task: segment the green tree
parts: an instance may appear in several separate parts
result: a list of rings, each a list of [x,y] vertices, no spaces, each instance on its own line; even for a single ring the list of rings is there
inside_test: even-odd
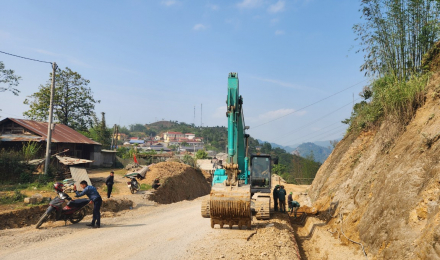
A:
[[[58,72],[55,78],[56,80],[54,98],[54,121],[71,127],[76,130],[87,130],[88,127],[92,125],[95,114],[94,110],[95,104],[100,102],[99,100],[95,100],[92,92],[88,85],[90,81],[85,79],[79,74],[66,67],[66,69]],[[30,106],[29,110],[23,113],[28,118],[36,120],[45,121],[48,119],[50,99],[50,95],[51,79],[44,85],[40,85],[39,91],[27,97],[31,99],[25,99],[24,103]],[[52,72],[49,77],[52,78]]]
[[[128,137],[130,134],[130,130],[125,126],[119,126],[118,124],[118,129],[119,133],[123,133],[127,135]]]
[[[86,131],[80,131],[82,134],[102,144],[103,148],[108,149],[109,149],[111,145],[111,141],[112,129],[107,128],[105,120],[105,114],[106,113],[102,112],[102,118],[100,121],[95,115],[94,118],[94,122],[91,128]]]
[[[1,60],[0,63],[0,92],[10,91],[11,92],[15,95],[17,95],[21,92],[19,90],[15,88],[19,84],[19,80],[21,80],[21,77],[14,74],[14,70],[9,69],[5,69],[5,65]]]
[[[261,153],[265,154],[269,154],[271,152],[272,148],[271,144],[267,142],[263,143],[263,144],[261,148]]]
[[[361,67],[361,71],[365,71],[365,74],[382,76],[387,75],[391,75],[399,81],[407,81],[412,75],[416,75],[422,71],[421,65],[423,56],[433,45],[439,38],[440,1],[426,0],[362,0],[360,9],[362,16],[363,22],[356,24],[353,28],[362,47],[359,51],[364,53],[364,63]]]
[[[182,160],[184,163],[193,167],[195,166],[195,161],[193,157],[189,154],[185,154]]]
[[[95,123],[95,127],[94,127],[96,134],[96,138],[95,140],[103,145],[103,148],[110,148],[111,142],[111,130],[107,128],[105,118],[105,114],[106,113],[102,112],[102,118],[100,122],[96,120]]]
[[[130,127],[129,128],[131,132],[145,132],[147,130],[145,126],[141,124],[132,124],[128,126]]]
[[[287,171],[287,166],[282,164],[275,164],[277,165],[273,165],[272,170],[273,173],[278,175],[281,176]]]
[[[207,159],[208,157],[208,153],[204,150],[200,149],[202,150],[198,150],[196,153],[195,157],[198,159]]]

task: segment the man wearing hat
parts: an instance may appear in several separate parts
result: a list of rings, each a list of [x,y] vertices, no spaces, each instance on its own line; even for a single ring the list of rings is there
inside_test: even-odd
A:
[[[111,171],[109,176],[107,178],[105,184],[106,182],[107,188],[107,197],[110,198],[112,190],[112,189],[114,182],[114,173],[115,172]]]
[[[273,191],[274,207],[274,211],[278,211],[278,191],[280,186],[278,185],[276,185]]]

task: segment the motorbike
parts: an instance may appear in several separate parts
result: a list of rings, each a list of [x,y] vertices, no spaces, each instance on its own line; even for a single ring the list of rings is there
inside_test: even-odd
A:
[[[140,190],[140,185],[138,181],[137,182],[136,177],[127,177],[131,179],[129,180],[131,181],[127,182],[127,185],[131,192],[133,194],[138,191]]]
[[[49,206],[45,212],[40,218],[36,226],[37,230],[44,222],[53,217],[56,221],[61,220],[65,220],[65,225],[68,220],[73,224],[79,223],[85,216],[86,214],[85,206],[89,205],[90,199],[82,199],[72,200],[65,192],[60,192],[54,199],[50,201]],[[66,206],[63,207],[63,204],[68,201]]]

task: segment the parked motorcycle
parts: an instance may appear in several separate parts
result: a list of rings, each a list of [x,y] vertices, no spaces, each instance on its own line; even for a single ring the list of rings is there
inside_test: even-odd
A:
[[[44,214],[40,218],[36,226],[37,230],[44,222],[51,218],[56,220],[55,221],[61,220],[65,220],[65,224],[68,220],[73,224],[80,222],[84,218],[86,214],[85,206],[86,206],[90,203],[90,199],[82,199],[72,200],[66,193],[62,192],[63,185],[61,183],[53,184],[58,195],[54,199],[50,201],[49,206]],[[62,205],[67,201],[68,201],[65,207]]]
[[[138,181],[137,182],[136,177],[126,177],[131,179],[129,180],[131,181],[127,182],[127,185],[131,192],[133,194],[138,191],[140,190],[140,185]]]

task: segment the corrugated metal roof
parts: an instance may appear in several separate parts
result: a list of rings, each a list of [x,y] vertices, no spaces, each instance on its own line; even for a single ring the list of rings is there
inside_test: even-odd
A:
[[[66,157],[56,156],[56,157],[60,162],[61,163],[65,165],[74,165],[86,163],[90,163],[94,161],[91,160],[83,159],[74,158],[70,157]]]
[[[17,134],[3,134],[5,135],[0,135],[0,141],[20,141],[24,142],[31,141],[39,142],[42,141],[46,141],[40,136],[35,135]]]
[[[57,143],[73,143],[92,144],[99,145],[101,144],[90,139],[69,127],[65,125],[61,124],[56,124],[53,131],[52,136],[52,142]],[[6,120],[10,120],[20,125],[30,131],[42,137],[42,140],[46,140],[47,136],[48,122],[40,122],[32,120],[21,119],[11,118],[6,118],[0,122],[0,124]]]
[[[73,180],[74,178],[75,184],[76,186],[78,191],[82,191],[83,190],[80,185],[80,182],[84,180],[86,180],[88,184],[88,185],[92,185],[91,181],[90,181],[89,177],[85,168],[71,167],[70,166],[70,170],[72,177]]]

